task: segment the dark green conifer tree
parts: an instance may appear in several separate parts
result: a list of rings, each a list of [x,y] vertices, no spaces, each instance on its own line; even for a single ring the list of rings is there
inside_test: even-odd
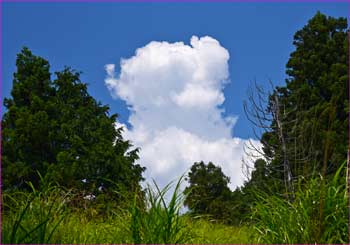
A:
[[[51,81],[50,67],[48,61],[40,57],[33,55],[29,49],[25,48],[18,55],[16,60],[17,70],[14,75],[11,97],[3,100],[7,110],[3,116],[2,123],[2,169],[4,189],[24,189],[29,187],[25,184],[29,181],[36,187],[40,186],[40,179],[37,172],[48,179],[68,188],[72,188],[97,195],[102,187],[107,193],[110,187],[131,191],[140,189],[139,183],[142,179],[144,168],[134,163],[138,158],[138,149],[130,150],[131,144],[122,138],[121,132],[123,128],[115,129],[117,114],[109,115],[109,107],[102,105],[89,95],[86,84],[80,81],[79,73],[67,68],[60,72],[55,72],[56,78]]]

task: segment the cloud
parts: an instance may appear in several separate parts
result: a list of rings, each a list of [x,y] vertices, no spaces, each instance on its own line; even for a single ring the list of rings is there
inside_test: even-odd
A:
[[[134,145],[141,148],[140,155],[140,164],[147,167],[146,179],[154,178],[162,186],[187,171],[194,162],[199,161],[212,162],[222,167],[224,173],[231,178],[230,188],[242,185],[244,177],[241,168],[244,155],[243,146],[247,140],[233,137],[232,130],[237,119],[236,116],[223,117],[224,109],[220,108],[225,99],[223,92],[224,86],[230,82],[228,67],[229,53],[216,39],[207,36],[199,38],[193,35],[189,45],[179,42],[171,43],[154,41],[136,50],[135,55],[127,59],[122,59],[120,63],[120,73],[115,75],[115,64],[107,64],[105,68],[107,73],[105,83],[114,98],[120,98],[126,102],[131,112],[129,122],[132,128],[128,130],[125,126],[124,137],[132,141]]]

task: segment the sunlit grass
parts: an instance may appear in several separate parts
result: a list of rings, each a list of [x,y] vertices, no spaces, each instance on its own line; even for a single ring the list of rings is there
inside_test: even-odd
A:
[[[287,243],[291,244],[302,243],[330,243],[337,244],[349,242],[347,232],[348,222],[346,190],[345,185],[345,178],[341,176],[341,172],[345,170],[345,162],[332,179],[327,181],[319,177],[311,179],[305,184],[299,184],[295,199],[292,203],[287,200],[276,196],[267,196],[263,193],[260,193],[260,198],[256,205],[254,219],[256,223],[255,228],[259,235],[259,243]]]
[[[260,192],[260,201],[256,203],[254,216],[251,225],[231,226],[222,224],[204,217],[193,217],[189,215],[180,213],[185,198],[180,189],[182,178],[176,183],[167,185],[162,190],[156,185],[147,187],[145,203],[136,194],[123,209],[118,209],[106,216],[99,215],[92,205],[85,209],[69,208],[69,199],[74,197],[70,192],[53,185],[47,184],[39,191],[32,187],[32,192],[26,192],[4,193],[2,197],[4,206],[2,221],[2,242],[7,244],[30,243],[41,244],[45,243],[66,244],[118,244],[122,243],[137,244],[233,244],[270,243],[347,243],[347,203],[345,189],[345,182],[340,169],[332,180],[325,182],[324,189],[320,187],[323,179],[315,178],[299,186],[293,203],[276,196],[267,196]],[[324,197],[323,206],[323,219],[320,219],[320,211],[321,197]]]
[[[48,185],[39,191],[32,187],[32,193],[18,192],[10,194],[6,194],[3,198],[6,204],[6,211],[3,216],[3,243],[82,243],[100,243],[185,243],[190,241],[191,235],[189,224],[180,215],[180,210],[183,204],[184,196],[180,190],[181,178],[175,185],[169,201],[165,201],[165,197],[172,187],[171,183],[162,189],[155,184],[153,188],[149,186],[146,190],[146,203],[142,204],[138,199],[138,195],[135,195],[134,200],[130,201],[130,207],[122,210],[117,210],[107,217],[98,216],[95,211],[91,207],[85,210],[69,209],[67,204],[69,199],[69,192],[64,192],[59,188],[54,186]]]
[[[191,220],[189,219],[188,221],[192,230],[193,235],[193,239],[191,241],[192,244],[249,244],[257,242],[256,234],[254,230],[250,227],[246,226],[237,227],[218,223],[214,223],[204,219]]]
[[[70,192],[62,192],[59,188],[50,185],[44,190],[39,192],[32,187],[32,192],[30,193],[20,192],[14,194],[21,197],[15,199],[13,195],[3,194],[3,202],[5,210],[3,214],[3,234],[2,238],[4,243],[16,244],[19,243],[35,243],[39,244],[50,243],[54,234],[64,219],[67,214],[66,205],[66,199]]]

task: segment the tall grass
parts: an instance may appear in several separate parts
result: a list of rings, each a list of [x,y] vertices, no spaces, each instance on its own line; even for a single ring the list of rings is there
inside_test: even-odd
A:
[[[4,193],[2,197],[3,199],[4,210],[3,217],[3,231],[2,242],[11,244],[26,243],[42,244],[51,242],[54,233],[63,220],[66,214],[67,214],[66,205],[67,192],[62,192],[60,188],[52,185],[48,185],[40,191],[37,190],[29,183],[32,189],[32,193],[20,192],[13,194]]]
[[[70,193],[42,180],[42,188],[36,190],[31,184],[32,192],[25,192],[7,193],[3,195],[3,202],[5,206],[3,218],[3,232],[2,243],[12,244],[27,243],[43,244],[52,243],[128,243],[156,243],[160,244],[172,243],[172,244],[189,242],[191,238],[189,223],[179,214],[183,205],[184,197],[180,189],[182,178],[174,185],[170,183],[161,190],[155,182],[153,189],[150,185],[146,190],[146,203],[142,203],[143,199],[137,195],[130,202],[130,209],[117,209],[108,218],[91,215],[94,211],[91,207],[85,210],[70,209],[68,202],[75,198]],[[170,196],[170,200],[166,200],[166,196]],[[172,193],[168,192],[173,189]]]
[[[106,219],[96,217],[92,218],[84,212],[73,212],[68,215],[57,229],[51,240],[51,243],[60,244],[119,244],[132,243],[132,240],[128,231],[124,228],[125,224],[129,223],[130,221],[127,217],[119,216],[111,216]]]
[[[136,194],[130,211],[131,221],[129,229],[131,232],[132,238],[132,242],[138,244],[142,243],[163,244],[172,244],[187,243],[191,238],[188,224],[181,218],[180,213],[185,197],[181,191],[180,187],[183,178],[181,177],[176,184],[172,194],[170,200],[166,200],[166,197],[170,189],[173,187],[171,182],[161,190],[155,182],[154,183],[155,190],[148,186],[147,190],[146,203],[145,207],[138,205]]]
[[[260,192],[259,199],[256,205],[253,218],[256,223],[255,228],[259,234],[259,243],[329,243],[348,243],[347,230],[348,222],[347,217],[347,203],[345,183],[345,178],[341,178],[341,174],[344,169],[345,163],[338,170],[332,179],[327,181],[319,177],[311,179],[305,184],[299,184],[295,200],[291,202],[276,196],[266,196]]]
[[[182,177],[176,182],[172,182],[161,189],[155,182],[153,186],[148,186],[145,191],[146,195],[136,195],[130,200],[127,209],[125,202],[120,209],[115,209],[107,216],[98,214],[92,202],[84,208],[77,208],[72,205],[79,196],[74,195],[70,192],[47,182],[43,178],[41,187],[37,190],[31,184],[32,192],[24,192],[4,193],[2,197],[4,206],[3,219],[3,230],[2,243],[9,244],[31,243],[36,244],[119,244],[123,243],[134,244],[187,244],[192,243],[196,244],[229,243],[250,243],[254,241],[250,235],[251,231],[248,227],[234,227],[207,221],[203,219],[192,219],[189,215],[181,214],[185,197],[180,189],[183,178]]]
[[[191,228],[192,234],[192,238],[189,244],[248,244],[257,243],[257,239],[256,234],[252,228],[248,226],[243,226],[237,227],[215,222],[211,222],[206,219],[188,219],[189,224]]]
[[[129,201],[128,208],[124,205],[121,209],[116,209],[107,216],[100,216],[92,204],[86,209],[71,208],[68,203],[76,197],[68,191],[54,185],[46,183],[43,179],[41,188],[37,190],[31,184],[32,192],[3,193],[3,229],[2,243],[11,244],[28,243],[43,244],[47,243],[66,244],[114,244],[118,243],[151,244],[184,244],[192,243],[199,244],[219,243],[223,244],[264,243],[348,243],[347,230],[348,223],[345,178],[341,178],[344,164],[337,172],[331,180],[326,181],[320,177],[309,180],[306,184],[299,184],[294,201],[290,202],[280,197],[260,193],[255,208],[253,218],[254,230],[248,226],[237,227],[229,226],[200,219],[193,219],[187,215],[181,215],[181,211],[185,197],[180,189],[182,178],[177,182],[171,182],[161,190],[155,182],[153,187],[147,186],[145,196],[136,194]]]

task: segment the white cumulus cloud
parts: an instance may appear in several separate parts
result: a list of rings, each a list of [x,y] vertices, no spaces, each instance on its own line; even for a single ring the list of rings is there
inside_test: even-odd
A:
[[[235,116],[223,117],[223,110],[218,107],[226,100],[223,93],[224,86],[229,82],[229,74],[228,67],[229,53],[218,41],[211,37],[207,36],[199,38],[193,35],[189,45],[179,42],[174,43],[154,41],[136,50],[135,55],[127,59],[122,59],[120,63],[120,73],[115,75],[115,64],[107,64],[105,68],[107,73],[105,83],[114,98],[119,98],[125,101],[131,110],[129,122],[133,128],[129,129],[125,127],[124,137],[132,141],[134,145],[141,148],[139,164],[146,167],[146,179],[154,178],[161,186],[178,177],[190,168],[193,163],[197,161],[212,162],[222,167],[224,173],[231,178],[231,189],[243,184],[244,176],[241,168],[244,155],[243,146],[247,140],[233,137],[232,130],[237,119]],[[258,145],[258,141],[253,141]]]

